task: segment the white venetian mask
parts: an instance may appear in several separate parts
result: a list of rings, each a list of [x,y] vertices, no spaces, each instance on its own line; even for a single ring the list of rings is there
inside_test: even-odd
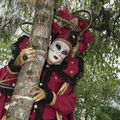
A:
[[[53,64],[58,65],[56,64],[61,64],[62,61],[66,58],[70,51],[70,47],[69,46],[66,42],[62,41],[58,38],[59,39],[57,39],[54,41],[53,42],[50,46],[48,53],[48,56],[47,61],[49,64]]]

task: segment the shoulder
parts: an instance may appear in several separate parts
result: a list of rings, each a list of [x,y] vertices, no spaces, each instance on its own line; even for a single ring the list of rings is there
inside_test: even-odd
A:
[[[75,86],[77,81],[77,76],[80,75],[79,79],[80,77],[81,79],[82,75],[84,66],[84,62],[82,58],[74,57],[68,57],[66,60],[66,66],[64,70],[61,72],[63,72],[62,75],[64,77],[65,81],[69,83],[70,85]]]
[[[78,73],[79,74],[80,71],[82,71],[84,63],[84,62],[82,58],[74,57],[69,57],[66,59],[67,65],[67,66],[64,70],[65,73],[71,77],[75,77]]]

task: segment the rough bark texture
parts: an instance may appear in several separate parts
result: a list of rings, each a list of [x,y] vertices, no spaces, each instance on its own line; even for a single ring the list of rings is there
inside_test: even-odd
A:
[[[18,80],[13,94],[11,104],[9,108],[7,116],[7,120],[28,120],[29,118],[33,103],[32,98],[30,94],[31,90],[39,83],[39,80],[44,62],[47,55],[47,51],[50,35],[51,30],[51,26],[53,15],[55,0],[38,0],[36,6],[36,11],[34,21],[32,34],[31,36],[29,45],[36,49],[36,54],[35,61],[33,62],[28,63],[24,65],[18,77]]]

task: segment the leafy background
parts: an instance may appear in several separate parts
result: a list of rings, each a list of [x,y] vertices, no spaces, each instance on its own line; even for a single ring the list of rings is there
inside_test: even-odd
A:
[[[59,0],[57,6],[63,7],[67,7],[73,12],[82,9],[88,10],[91,14],[93,19],[92,24],[90,27],[94,33],[94,39],[93,43],[89,45],[87,51],[83,54],[83,58],[85,62],[85,66],[84,75],[82,79],[78,81],[76,88],[77,96],[78,94],[78,99],[75,114],[76,120],[120,120],[120,39],[119,41],[120,35],[120,0]],[[5,65],[11,57],[11,44],[20,36],[28,33],[24,33],[21,29],[21,25],[26,22],[32,22],[34,17],[35,9],[35,0],[1,0],[0,3],[0,62],[1,65]],[[33,26],[27,24],[23,27],[29,34]]]

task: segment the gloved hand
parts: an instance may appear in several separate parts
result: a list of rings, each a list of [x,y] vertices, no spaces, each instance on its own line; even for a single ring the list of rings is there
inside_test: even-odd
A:
[[[26,49],[25,49],[21,52],[20,53],[16,58],[10,60],[8,64],[9,69],[13,72],[19,72],[22,66],[22,65],[26,63],[34,60],[35,56],[35,50],[32,48],[28,48]]]
[[[53,93],[49,88],[45,87],[42,86],[42,88],[40,87],[36,87],[31,93],[32,97],[33,95],[33,100],[36,102],[42,101],[43,103],[48,104],[49,104],[53,101],[54,97]]]

